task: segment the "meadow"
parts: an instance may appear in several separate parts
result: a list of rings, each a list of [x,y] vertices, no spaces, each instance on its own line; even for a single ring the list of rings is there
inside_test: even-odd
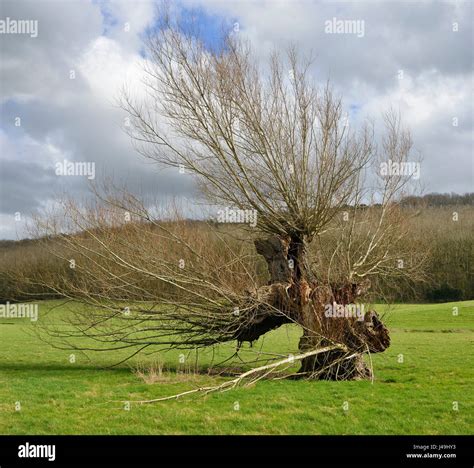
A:
[[[0,319],[0,434],[472,434],[474,429],[473,355],[474,333],[474,301],[438,304],[397,305],[390,308],[378,306],[391,332],[392,344],[386,352],[371,356],[375,375],[374,381],[330,382],[325,381],[261,380],[253,387],[138,406],[134,401],[171,395],[194,388],[223,382],[227,377],[211,375],[206,371],[212,362],[215,369],[244,366],[238,359],[218,365],[236,351],[231,344],[200,352],[196,363],[194,351],[185,355],[185,364],[180,363],[183,351],[176,350],[139,356],[114,367],[125,355],[121,352],[81,353],[54,348],[38,339],[34,330],[47,314],[59,322],[69,311],[59,300],[39,302],[39,319],[37,323],[26,319]],[[297,351],[299,332],[294,326],[284,326],[268,334],[251,348],[246,347],[241,353],[244,361],[268,351],[286,354]]]

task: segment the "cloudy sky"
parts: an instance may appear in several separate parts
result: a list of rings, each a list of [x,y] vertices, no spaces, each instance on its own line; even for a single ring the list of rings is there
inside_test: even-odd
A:
[[[64,191],[80,199],[87,194],[87,176],[58,176],[55,172],[56,162],[95,162],[95,178],[111,177],[139,194],[166,199],[173,197],[193,198],[193,182],[176,171],[152,166],[138,156],[121,127],[124,116],[116,105],[116,98],[124,83],[139,83],[143,62],[143,36],[157,21],[155,3],[147,1],[44,1],[0,0],[0,16],[4,29],[0,35],[0,95],[1,103],[0,150],[0,238],[25,237],[24,224],[30,214],[46,208]],[[323,83],[329,78],[342,95],[351,119],[377,118],[391,106],[399,109],[405,122],[412,130],[415,150],[423,156],[421,176],[426,191],[462,193],[473,190],[473,7],[472,1],[319,2],[308,0],[254,0],[198,0],[172,3],[184,15],[194,14],[202,24],[210,41],[223,24],[238,25],[238,32],[251,41],[258,56],[263,59],[272,50],[295,44],[304,52],[312,51],[316,59],[312,71],[314,79]],[[334,19],[362,21],[363,28],[351,33],[329,34],[326,22]],[[37,31],[21,34],[5,29],[11,20],[37,20]]]

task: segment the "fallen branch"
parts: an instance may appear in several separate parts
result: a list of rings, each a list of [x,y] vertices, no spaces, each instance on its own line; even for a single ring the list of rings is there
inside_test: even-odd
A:
[[[265,375],[269,374],[276,368],[286,364],[292,363],[296,361],[300,361],[305,358],[330,351],[337,349],[344,351],[348,351],[346,347],[342,345],[334,345],[292,356],[291,356],[276,362],[263,366],[252,369],[243,373],[234,379],[227,381],[220,385],[208,387],[202,387],[166,397],[149,400],[136,401],[133,403],[144,404],[168,400],[177,399],[183,396],[203,392],[207,394],[218,391],[230,390],[236,387],[245,379],[256,374],[266,371]],[[250,385],[260,379],[258,378],[248,383]]]

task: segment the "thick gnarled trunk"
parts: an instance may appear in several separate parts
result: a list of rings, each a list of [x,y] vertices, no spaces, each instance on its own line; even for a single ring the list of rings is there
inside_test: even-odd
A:
[[[327,317],[324,312],[326,305],[335,303],[342,305],[353,304],[362,291],[358,284],[326,285],[318,284],[307,263],[306,248],[303,237],[281,238],[274,236],[264,240],[256,240],[255,245],[258,253],[264,257],[267,263],[270,276],[269,284],[261,289],[258,294],[265,295],[265,301],[273,306],[268,309],[257,309],[250,325],[241,330],[236,338],[240,341],[253,341],[268,331],[290,322],[299,323],[304,330],[299,343],[299,348],[301,352],[317,349],[336,343],[344,345],[347,351],[335,350],[306,358],[302,362],[299,375],[308,378],[334,380],[366,379],[371,377],[371,372],[364,360],[363,354],[369,352],[374,353],[384,351],[390,344],[388,331],[374,311],[367,312],[364,317]],[[276,309],[281,314],[275,314]]]

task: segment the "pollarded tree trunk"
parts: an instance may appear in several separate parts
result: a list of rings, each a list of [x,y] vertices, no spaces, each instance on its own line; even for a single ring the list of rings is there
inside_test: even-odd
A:
[[[257,299],[258,306],[254,309],[251,317],[246,317],[246,322],[240,326],[234,338],[239,342],[247,341],[252,343],[265,333],[286,323],[302,323],[303,316],[310,318],[311,314],[309,309],[311,288],[309,284],[314,281],[310,270],[306,264],[304,252],[304,243],[296,239],[287,238],[283,239],[275,236],[264,240],[260,239],[255,241],[256,251],[263,256],[267,262],[270,279],[267,285],[260,288],[256,293],[256,297],[251,299]]]
[[[264,257],[268,265],[270,276],[269,285],[264,287],[260,293],[266,295],[266,301],[281,312],[281,316],[275,316],[274,310],[257,310],[253,324],[239,333],[238,341],[252,341],[268,331],[285,323],[295,322],[301,325],[303,333],[299,343],[300,352],[316,349],[335,343],[346,345],[347,351],[334,351],[306,358],[302,362],[300,375],[308,378],[338,380],[346,380],[370,378],[371,373],[363,358],[365,352],[382,352],[389,346],[390,342],[388,331],[373,311],[368,312],[363,318],[325,317],[325,305],[335,303],[341,305],[353,304],[362,291],[359,284],[348,284],[325,286],[318,284],[307,262],[306,249],[304,238],[295,236],[284,239],[274,236],[264,240],[256,240],[255,245],[258,253]]]

